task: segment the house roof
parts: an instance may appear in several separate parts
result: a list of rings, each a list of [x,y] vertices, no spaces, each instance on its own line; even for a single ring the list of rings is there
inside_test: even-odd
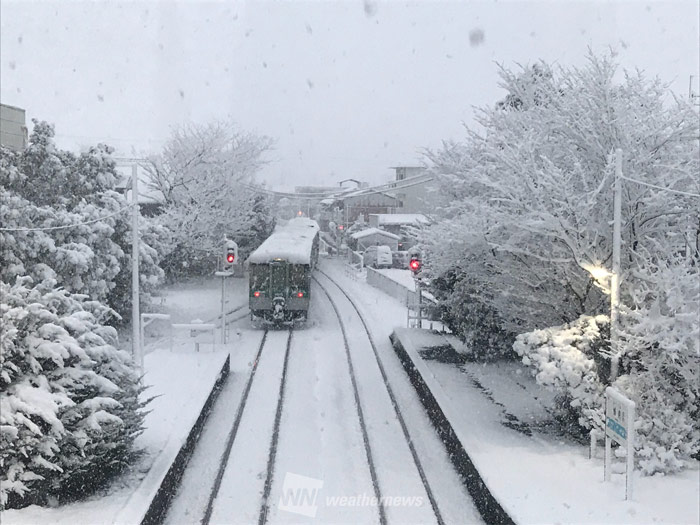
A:
[[[422,214],[376,214],[378,218],[378,225],[393,225],[416,224],[429,224],[430,222],[426,216]]]
[[[351,235],[351,238],[356,239],[363,238],[375,234],[398,240],[401,238],[396,235],[377,228],[367,228],[369,229],[362,230]]]

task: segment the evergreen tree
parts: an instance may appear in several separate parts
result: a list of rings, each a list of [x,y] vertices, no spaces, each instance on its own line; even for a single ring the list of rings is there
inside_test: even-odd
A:
[[[73,499],[94,491],[128,464],[134,453],[134,440],[142,429],[145,403],[137,400],[142,388],[129,356],[115,348],[116,330],[103,324],[109,310],[99,303],[58,288],[55,280],[47,279],[35,286],[30,277],[18,278],[14,286],[0,281],[2,327],[0,348],[0,508],[20,507],[33,503],[43,504],[50,495],[64,500]]]

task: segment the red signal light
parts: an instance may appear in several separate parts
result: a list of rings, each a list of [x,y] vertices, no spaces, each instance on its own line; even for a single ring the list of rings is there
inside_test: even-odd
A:
[[[338,226],[338,229],[342,231],[343,229],[344,231],[344,224],[343,226],[342,224]]]
[[[253,293],[254,297],[260,297],[260,291],[256,291]]]
[[[410,269],[415,273],[415,272],[419,271],[421,266],[421,262],[417,259],[412,259],[409,264]]]
[[[297,295],[298,296],[296,297],[303,298],[304,294],[303,292],[298,292]]]
[[[229,264],[231,264],[233,263],[235,259],[235,255],[233,253],[229,253],[228,255],[227,253],[227,259],[226,259]]]

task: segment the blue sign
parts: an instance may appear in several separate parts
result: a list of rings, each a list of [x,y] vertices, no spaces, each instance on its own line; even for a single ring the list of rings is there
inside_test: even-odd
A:
[[[623,439],[627,439],[627,432],[625,428],[620,424],[612,418],[607,418],[607,427],[617,434]]]

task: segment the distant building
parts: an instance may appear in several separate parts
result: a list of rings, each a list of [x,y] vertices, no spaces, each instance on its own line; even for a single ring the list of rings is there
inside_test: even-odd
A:
[[[366,193],[359,189],[358,191],[345,194],[338,198],[336,202],[338,217],[337,223],[348,225],[355,223],[360,218],[366,223],[369,219],[369,215],[375,213],[391,213],[395,211],[399,208],[400,204],[397,198],[384,192],[376,192]]]
[[[27,147],[28,141],[28,131],[26,125],[26,119],[25,110],[20,108],[4,104],[0,104],[0,145],[16,151],[22,151]]]
[[[369,214],[369,224],[370,228],[378,228],[395,235],[400,238],[398,246],[398,249],[403,251],[408,249],[413,246],[413,241],[405,235],[404,227],[411,226],[417,227],[430,225],[430,221],[425,215],[416,213],[412,214],[399,213],[395,214]]]
[[[439,202],[440,198],[438,191],[438,186],[434,179],[433,175],[427,171],[425,167],[405,166],[392,167],[395,171],[395,181],[394,185],[396,189],[388,188],[386,192],[395,196],[400,203],[398,213],[428,213]]]
[[[397,251],[399,248],[399,236],[377,228],[369,228],[352,234],[350,236],[353,242],[353,249],[360,251],[364,250],[370,246],[381,245],[388,245],[392,251]]]

